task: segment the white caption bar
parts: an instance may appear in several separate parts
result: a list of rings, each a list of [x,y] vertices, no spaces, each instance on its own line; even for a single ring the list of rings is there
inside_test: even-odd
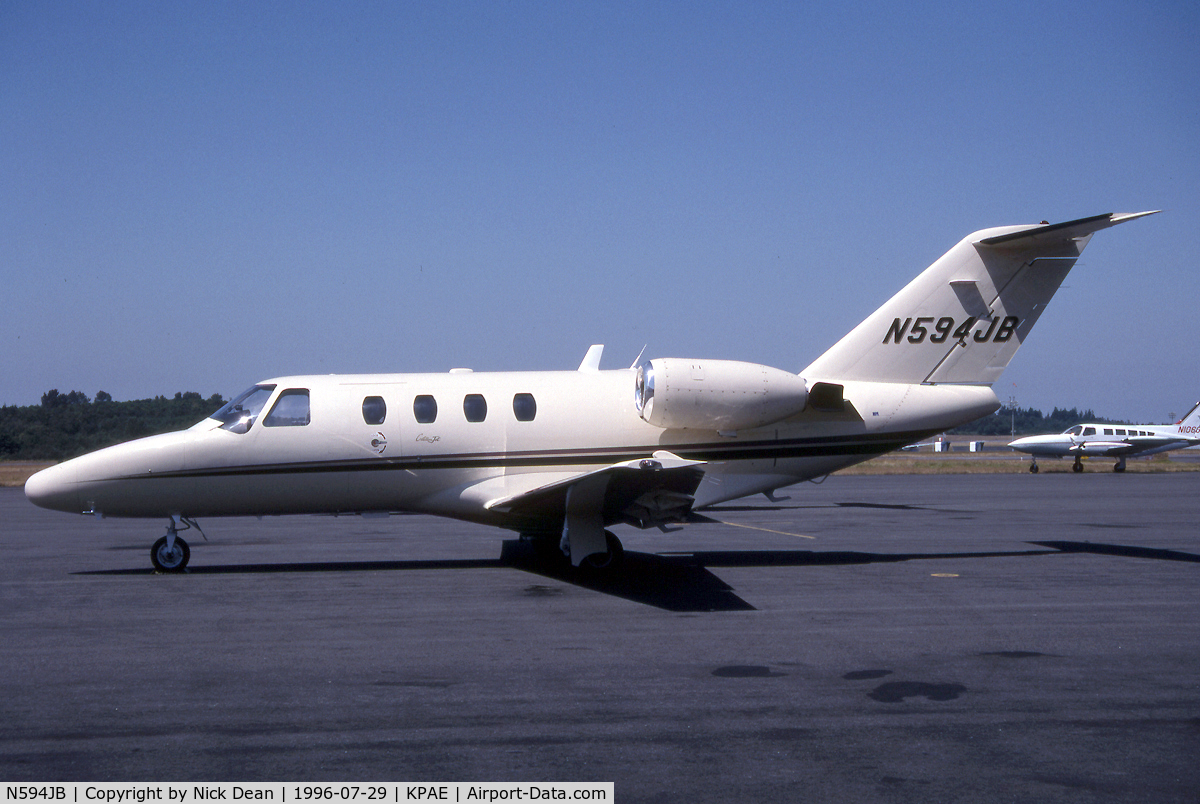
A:
[[[555,782],[529,783],[462,782],[390,783],[347,782],[327,783],[218,783],[1,783],[0,788],[4,802],[22,802],[64,804],[145,804],[149,802],[175,802],[179,804],[208,804],[212,802],[265,802],[302,804],[314,802],[376,802],[391,804],[395,802],[544,802],[556,801],[579,802],[614,802],[614,783]]]

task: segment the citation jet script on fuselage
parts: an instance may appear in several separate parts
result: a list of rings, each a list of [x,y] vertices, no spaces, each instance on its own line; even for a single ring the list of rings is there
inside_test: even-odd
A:
[[[994,412],[1000,405],[992,387],[1095,232],[1152,212],[1102,215],[1059,224],[992,228],[970,234],[799,374],[756,364],[719,360],[662,358],[623,370],[599,370],[600,347],[594,345],[577,371],[280,377],[259,383],[189,430],[144,438],[78,457],[34,474],[24,487],[29,500],[46,508],[114,517],[163,517],[170,523],[150,552],[159,570],[183,570],[190,551],[177,529],[203,516],[416,512],[499,526],[568,556],[573,565],[612,566],[621,555],[621,544],[607,528],[620,522],[646,528],[685,520],[692,510],[820,477]]]
[[[1115,472],[1125,472],[1127,458],[1145,456],[1200,445],[1200,403],[1198,403],[1175,425],[1097,423],[1076,424],[1060,434],[1034,435],[1014,440],[1007,446],[1032,456],[1030,472],[1038,473],[1037,457],[1074,457],[1073,472],[1083,472],[1082,457],[1115,457],[1117,461],[1113,468]]]

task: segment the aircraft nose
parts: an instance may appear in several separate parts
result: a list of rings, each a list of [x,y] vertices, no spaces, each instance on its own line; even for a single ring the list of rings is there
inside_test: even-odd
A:
[[[69,462],[49,467],[34,474],[25,483],[25,493],[29,501],[42,508],[79,513],[80,507],[77,485],[75,467]]]

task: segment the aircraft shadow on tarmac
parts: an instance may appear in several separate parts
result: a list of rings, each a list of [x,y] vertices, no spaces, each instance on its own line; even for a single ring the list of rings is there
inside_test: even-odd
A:
[[[1045,549],[1023,551],[885,554],[849,551],[767,550],[757,551],[706,551],[671,554],[652,554],[626,550],[620,569],[611,573],[575,570],[562,560],[547,559],[521,540],[505,540],[499,559],[472,559],[256,564],[189,567],[188,573],[196,575],[374,571],[453,570],[501,568],[517,569],[613,596],[675,612],[754,611],[754,607],[734,593],[733,588],[711,572],[709,568],[832,566],[931,560],[1036,556],[1082,552],[1114,556],[1200,563],[1200,555],[1161,549],[1072,541],[1030,542]],[[148,575],[149,569],[84,571],[79,575]]]
[[[709,513],[736,512],[752,512],[796,510],[809,510],[833,508],[857,508],[891,510],[911,510],[915,511],[930,510],[945,510],[945,509],[919,505],[861,502],[836,502],[834,503],[796,504],[788,505],[728,505],[712,506],[702,510]],[[693,512],[689,517],[689,521],[704,522],[713,522],[718,521],[709,518],[698,512]],[[785,500],[790,498],[780,498]]]
[[[1047,547],[1060,552],[1081,552],[1105,555],[1196,563],[1200,563],[1200,555],[1171,550],[1122,545],[1115,545],[1087,542],[1063,541],[1030,542],[1039,546]]]

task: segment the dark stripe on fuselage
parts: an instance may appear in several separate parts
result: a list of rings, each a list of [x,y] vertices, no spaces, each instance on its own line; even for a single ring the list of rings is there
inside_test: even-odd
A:
[[[712,442],[689,444],[549,450],[518,452],[460,453],[454,454],[270,464],[243,466],[203,468],[129,475],[124,479],[188,478],[228,476],[274,475],[433,469],[521,468],[590,465],[603,466],[618,462],[649,457],[654,451],[665,450],[686,459],[710,462],[843,456],[850,457],[872,457],[890,452],[941,431],[911,431],[901,433],[867,434],[851,437],[831,437],[756,441],[739,443]]]

